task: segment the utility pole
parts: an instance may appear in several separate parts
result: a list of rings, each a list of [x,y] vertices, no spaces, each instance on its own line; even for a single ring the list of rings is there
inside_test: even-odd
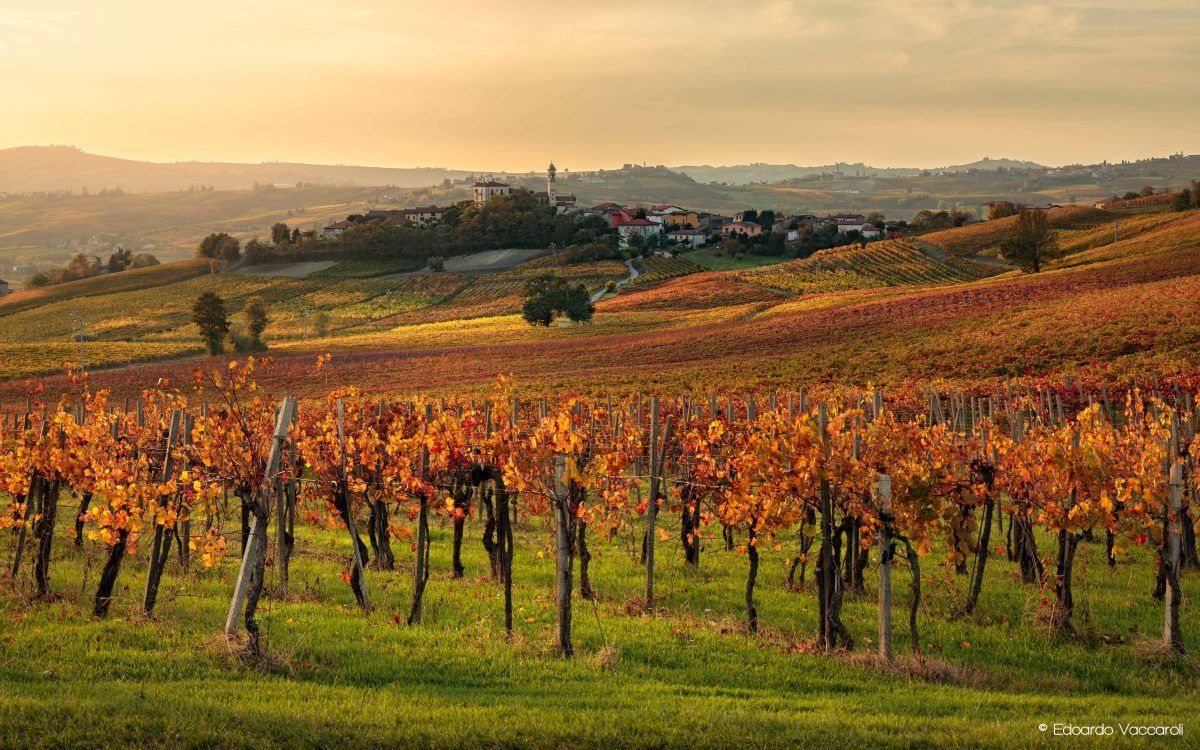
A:
[[[86,365],[84,343],[84,330],[85,326],[79,313],[71,313],[72,323],[72,331],[77,334],[80,348],[80,372],[86,372]]]

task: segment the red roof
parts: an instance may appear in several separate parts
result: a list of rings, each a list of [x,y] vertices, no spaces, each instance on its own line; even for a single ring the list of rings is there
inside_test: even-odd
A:
[[[630,226],[656,226],[659,225],[655,222],[650,221],[646,219],[632,219],[623,223],[623,225]]]
[[[476,182],[474,186],[477,187],[510,187],[510,185],[506,183],[495,181],[488,181],[484,182]]]

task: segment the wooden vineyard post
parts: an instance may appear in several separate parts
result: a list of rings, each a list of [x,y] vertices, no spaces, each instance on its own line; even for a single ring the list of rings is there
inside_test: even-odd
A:
[[[652,611],[654,604],[654,580],[655,552],[657,532],[657,518],[659,499],[662,492],[662,477],[665,449],[672,432],[672,422],[670,416],[663,422],[660,436],[660,414],[658,397],[651,397],[649,464],[649,489],[647,505],[647,523],[645,535],[645,576],[644,605],[647,612]]]
[[[657,396],[652,396],[650,403],[650,436],[648,452],[649,483],[646,516],[645,549],[645,563],[644,605],[647,612],[653,608],[654,584],[654,560],[657,512],[657,477],[655,471],[657,463],[657,450],[659,427],[659,405]]]
[[[832,651],[835,644],[835,638],[832,631],[831,610],[833,603],[833,588],[836,577],[833,571],[832,556],[832,489],[828,478],[823,476],[820,480],[820,526],[822,543],[819,552],[819,608],[821,645],[824,650]],[[819,403],[818,408],[818,431],[823,453],[828,450],[828,415],[826,403]]]
[[[569,658],[574,654],[571,639],[571,597],[573,586],[570,551],[569,526],[571,522],[569,511],[569,494],[564,481],[565,465],[565,458],[560,455],[555,457],[554,470],[554,487],[553,496],[555,519],[557,645],[562,656]]]
[[[255,560],[255,549],[262,548],[265,557],[266,513],[255,513],[255,519],[251,529],[251,540],[246,546],[227,617],[225,632],[228,636],[236,633],[238,620],[247,598],[252,576],[257,576],[259,587],[261,582],[263,559]],[[258,489],[262,496],[259,502],[265,505],[282,457],[283,445],[296,408],[296,401],[294,397],[289,396],[284,398],[279,411],[264,473],[264,486]]]
[[[1169,504],[1167,510],[1167,533],[1164,542],[1166,585],[1164,599],[1164,646],[1173,653],[1182,654],[1184,650],[1179,621],[1179,612],[1182,595],[1180,585],[1180,521],[1183,487],[1182,464],[1177,462],[1171,465],[1169,479]]]
[[[879,543],[880,564],[879,569],[879,588],[878,637],[879,657],[888,662],[893,661],[891,608],[892,602],[891,571],[892,556],[890,532],[891,514],[891,476],[882,473],[878,478],[879,505],[881,520]]]
[[[369,612],[371,608],[365,580],[363,560],[354,518],[353,508],[346,468],[344,429],[344,405],[340,397],[337,401],[337,422],[342,490],[345,494],[346,522],[354,555],[354,563],[361,594],[361,605],[364,612]]]
[[[183,509],[183,516],[179,523],[180,564],[184,575],[190,571],[191,552],[191,518],[192,506],[189,501]],[[190,414],[185,414],[182,435],[182,445],[190,445],[192,441],[192,434],[194,427],[194,417]]]
[[[286,483],[280,482],[274,488],[276,516],[276,555],[275,562],[278,585],[278,597],[282,600],[287,598],[288,574],[287,535],[288,493]],[[289,461],[288,470],[290,483],[290,474],[294,469],[294,461]]]

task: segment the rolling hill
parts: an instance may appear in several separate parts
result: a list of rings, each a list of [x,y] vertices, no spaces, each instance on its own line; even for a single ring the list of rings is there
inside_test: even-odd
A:
[[[493,274],[358,278],[329,269],[302,279],[221,274],[190,277],[185,266],[144,272],[165,283],[133,290],[106,276],[65,286],[42,298],[15,295],[0,305],[0,352],[7,363],[4,378],[54,370],[78,355],[71,338],[70,313],[81,313],[89,324],[88,357],[96,367],[197,353],[200,342],[188,320],[188,305],[201,290],[221,293],[235,312],[252,293],[268,299],[272,321],[267,334],[277,363],[264,372],[263,381],[304,391],[315,356],[330,351],[344,374],[366,388],[486,388],[497,373],[512,373],[531,388],[634,387],[652,382],[675,388],[783,385],[811,381],[894,383],[921,378],[951,378],[967,383],[1028,372],[1094,374],[1118,380],[1135,371],[1171,373],[1200,363],[1200,307],[1178,302],[1200,297],[1200,210],[1137,217],[1137,228],[1113,240],[1098,217],[1084,211],[1062,215],[1057,232],[1072,252],[1043,274],[1026,275],[956,254],[985,248],[978,224],[908,242],[888,241],[837,249],[751,271],[699,272],[684,261],[648,259],[642,268],[648,278],[599,303],[592,324],[531,329],[517,313],[523,276],[554,263],[545,258]],[[96,385],[131,391],[159,377],[181,378],[196,364],[166,362],[91,375]],[[625,274],[622,264],[608,261],[558,269],[594,288]],[[303,310],[329,312],[329,333],[317,336]],[[0,387],[3,398],[17,398],[22,387],[14,381]]]
[[[122,189],[127,192],[168,192],[203,185],[219,190],[241,190],[264,184],[291,186],[303,183],[327,185],[417,187],[439,184],[445,179],[456,180],[469,176],[470,172],[437,168],[398,168],[270,162],[255,164],[197,161],[162,163],[132,160],[91,154],[70,146],[27,146],[0,150],[0,192],[16,193],[71,190],[75,192]]]

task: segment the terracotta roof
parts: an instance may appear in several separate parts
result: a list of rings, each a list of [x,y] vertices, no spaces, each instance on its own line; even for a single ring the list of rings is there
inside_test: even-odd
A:
[[[493,180],[493,181],[480,182],[476,182],[473,187],[510,187],[509,184]]]
[[[343,220],[329,225],[324,228],[327,229],[343,229],[347,228],[352,225],[349,221]]]
[[[761,229],[762,227],[756,223],[743,221],[735,221],[723,226],[728,227],[743,227],[747,228],[752,227]]]
[[[653,222],[646,219],[631,219],[623,224],[623,226],[660,226],[655,222]]]

